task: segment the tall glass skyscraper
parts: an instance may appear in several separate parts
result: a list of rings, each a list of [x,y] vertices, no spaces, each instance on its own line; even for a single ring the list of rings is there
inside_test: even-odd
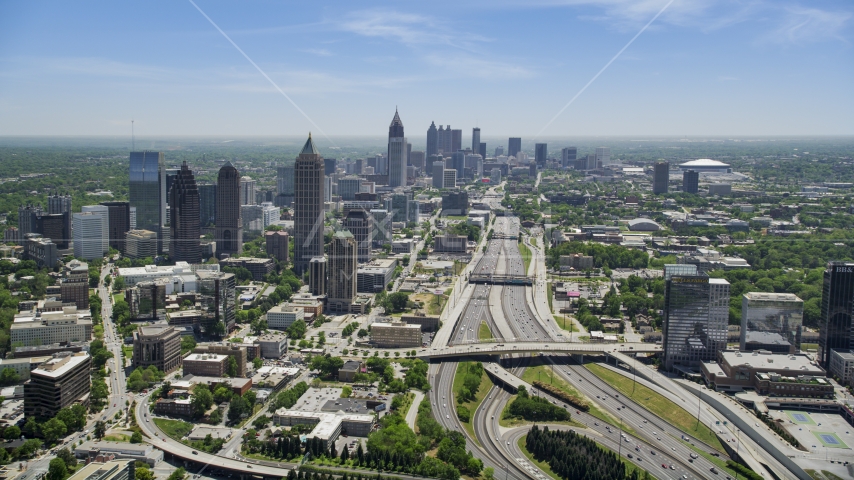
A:
[[[854,322],[852,318],[854,314],[854,262],[829,262],[825,271],[824,276],[818,357],[823,367],[828,368],[830,361],[830,352],[834,349],[849,350],[854,348]]]
[[[729,307],[729,294],[730,284],[724,279],[709,278],[705,273],[698,273],[695,265],[665,265],[665,294],[663,344],[665,369],[672,370],[675,365],[695,367],[701,362],[716,360],[717,353],[726,348]]]
[[[794,294],[785,293],[749,292],[742,295],[742,315],[740,337],[740,351],[768,350],[776,353],[795,354],[799,349],[804,306],[803,301]]]
[[[324,205],[324,160],[317,150],[310,135],[294,164],[295,174],[294,223],[294,268],[300,274],[306,271],[312,258],[324,255],[323,227],[325,218]]]
[[[129,186],[129,204],[136,209],[136,228],[152,231],[161,236],[161,227],[165,221],[165,211],[166,207],[164,155],[162,152],[143,151],[130,153]]]
[[[200,219],[199,192],[195,182],[193,173],[189,168],[185,161],[174,179],[170,192],[171,217],[170,256],[174,261],[185,261],[189,263],[201,263],[200,236]]]

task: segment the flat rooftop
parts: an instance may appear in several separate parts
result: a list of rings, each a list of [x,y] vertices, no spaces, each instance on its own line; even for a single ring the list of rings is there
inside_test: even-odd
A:
[[[392,323],[388,322],[376,322],[371,325],[372,328],[378,327],[383,328],[401,328],[419,329],[422,328],[418,325],[399,322]]]
[[[788,370],[795,374],[809,374],[813,375],[826,373],[806,355],[778,354],[774,354],[763,351],[746,352],[730,351],[725,351],[721,353],[723,361],[732,366],[743,365],[759,370]]]
[[[67,373],[74,368],[85,362],[89,359],[89,354],[81,352],[79,354],[63,357],[54,358],[44,363],[38,368],[34,369],[31,373],[39,376],[57,378]]]
[[[803,301],[795,295],[790,293],[779,293],[757,292],[747,292],[742,295],[749,300],[782,301],[798,302],[802,303]]]
[[[184,358],[184,361],[190,361],[213,362],[220,362],[224,361],[227,356],[219,354],[211,353],[191,353]]]

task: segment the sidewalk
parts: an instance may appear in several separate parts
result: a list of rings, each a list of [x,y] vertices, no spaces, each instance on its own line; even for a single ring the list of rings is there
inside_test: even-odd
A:
[[[415,397],[406,415],[406,421],[410,428],[414,431],[415,429],[415,424],[419,406],[425,396],[425,394],[419,390],[414,390],[413,388],[412,392],[414,393]]]

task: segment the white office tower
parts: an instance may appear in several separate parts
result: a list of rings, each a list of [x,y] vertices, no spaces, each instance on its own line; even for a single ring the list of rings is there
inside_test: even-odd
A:
[[[324,191],[324,202],[332,202],[332,177],[326,176],[324,179],[325,188]]]
[[[445,166],[444,161],[438,161],[433,163],[432,170],[432,184],[434,188],[444,188],[444,176]]]
[[[268,226],[272,225],[279,220],[280,216],[280,212],[278,207],[274,206],[272,202],[263,202],[261,205],[262,210],[262,214],[263,224],[265,228]]]
[[[407,184],[406,170],[408,154],[407,140],[404,136],[404,127],[396,110],[389,129],[388,150],[388,185],[391,187],[401,187]]]
[[[108,217],[98,212],[89,211],[73,214],[73,221],[74,257],[81,258],[87,260],[101,259],[108,250]]]
[[[102,238],[106,245],[103,249],[103,253],[106,254],[109,248],[109,207],[102,205],[91,205],[82,207],[82,212],[90,212],[95,213],[101,216],[103,220],[104,224],[104,230],[102,233]]]
[[[240,183],[240,199],[241,205],[256,205],[255,197],[256,191],[256,186],[257,182],[248,176],[241,176]]]
[[[129,208],[129,230],[136,230],[137,228],[137,212],[136,207],[132,206],[130,207]]]
[[[595,151],[596,163],[598,165],[606,166],[610,164],[611,152],[609,147],[597,147]]]

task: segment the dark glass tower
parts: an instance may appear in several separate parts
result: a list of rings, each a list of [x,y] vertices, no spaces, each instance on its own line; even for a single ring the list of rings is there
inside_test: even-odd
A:
[[[127,232],[130,230],[130,206],[128,202],[114,201],[116,202],[103,202],[100,204],[108,207],[109,246],[123,253],[125,252],[125,240]]]
[[[683,173],[683,191],[686,193],[697,194],[699,185],[699,173],[693,170],[688,170]]]
[[[854,316],[854,262],[829,262],[825,271],[824,276],[818,357],[823,367],[829,368],[831,350],[836,349],[848,350],[854,348],[854,332],[852,332],[852,316]]]
[[[669,174],[669,162],[657,162],[654,166],[653,191],[654,194],[664,194],[668,192]]]
[[[521,151],[521,138],[515,137],[510,137],[508,141],[508,156],[512,156],[515,157],[517,153]]]
[[[200,237],[200,202],[199,193],[193,174],[185,161],[174,177],[169,194],[171,211],[170,226],[170,257],[175,261],[184,261],[192,264],[201,262]]]
[[[215,225],[216,217],[216,190],[217,186],[214,184],[196,184],[199,192],[200,216],[200,225],[203,227],[208,227]]]
[[[295,178],[294,185],[295,192],[294,203],[294,268],[300,274],[306,271],[312,258],[322,256],[324,252],[323,235],[325,215],[324,206],[324,163],[309,134],[308,138],[294,165]]]
[[[165,209],[166,205],[165,190],[165,181],[164,156],[162,152],[141,151],[143,152],[130,152],[129,191],[129,205],[136,208],[136,228],[156,232],[160,237],[161,227],[165,221]]]
[[[219,170],[216,194],[216,249],[218,254],[239,255],[242,251],[242,243],[243,230],[240,203],[240,175],[236,168],[229,161]]]

